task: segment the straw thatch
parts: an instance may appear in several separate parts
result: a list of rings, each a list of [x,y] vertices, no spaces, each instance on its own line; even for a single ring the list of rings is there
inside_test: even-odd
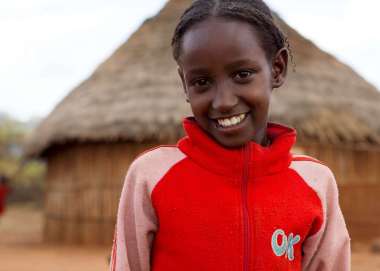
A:
[[[81,84],[66,97],[42,123],[30,138],[27,150],[29,155],[41,155],[51,146],[68,142],[129,141],[143,142],[148,140],[171,141],[180,135],[182,118],[191,113],[185,101],[176,70],[176,66],[171,56],[170,42],[173,30],[180,14],[191,0],[176,0],[168,3],[157,16],[144,22],[140,29],[94,72],[92,76]],[[302,140],[312,140],[317,142],[337,144],[366,145],[379,144],[380,126],[380,93],[350,68],[332,56],[322,51],[310,41],[304,38],[280,19],[279,24],[289,36],[297,66],[295,74],[290,68],[288,81],[282,89],[276,90],[272,104],[272,118],[296,127]]]

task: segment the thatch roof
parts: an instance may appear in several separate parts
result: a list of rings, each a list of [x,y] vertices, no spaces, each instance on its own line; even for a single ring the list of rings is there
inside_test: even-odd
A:
[[[39,155],[53,145],[69,142],[127,140],[125,141],[172,140],[181,135],[181,121],[183,117],[190,114],[190,109],[184,101],[183,93],[171,53],[170,44],[172,34],[179,16],[192,0],[171,0],[158,15],[144,22],[138,31],[125,43],[86,80],[71,92],[53,111],[32,134],[27,147],[29,155]],[[379,144],[380,126],[380,93],[349,67],[321,50],[279,19],[279,24],[288,35],[291,43],[297,66],[295,74],[290,68],[287,84],[275,93],[272,104],[272,118],[297,128],[300,139],[337,144]]]

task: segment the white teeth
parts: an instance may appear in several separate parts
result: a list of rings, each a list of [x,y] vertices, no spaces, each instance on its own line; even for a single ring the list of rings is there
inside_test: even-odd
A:
[[[219,125],[223,127],[230,127],[236,125],[240,123],[245,119],[246,115],[247,114],[239,114],[241,115],[230,117],[232,118],[223,119],[219,119],[217,120]]]

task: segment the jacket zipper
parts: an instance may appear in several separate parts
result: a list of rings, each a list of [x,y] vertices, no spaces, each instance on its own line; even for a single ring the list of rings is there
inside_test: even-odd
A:
[[[250,254],[251,248],[251,243],[250,241],[251,237],[249,216],[248,203],[248,191],[249,169],[250,147],[248,143],[244,150],[244,155],[242,181],[241,187],[242,197],[243,222],[243,235],[244,245],[243,250],[244,248],[243,261],[243,271],[249,271]]]

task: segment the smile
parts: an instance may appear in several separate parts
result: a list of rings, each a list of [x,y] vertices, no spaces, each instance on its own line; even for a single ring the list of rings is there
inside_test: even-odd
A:
[[[225,118],[217,119],[217,121],[218,125],[224,128],[227,128],[232,127],[238,125],[244,121],[247,116],[247,113],[243,113],[243,114],[238,115],[227,118]]]

